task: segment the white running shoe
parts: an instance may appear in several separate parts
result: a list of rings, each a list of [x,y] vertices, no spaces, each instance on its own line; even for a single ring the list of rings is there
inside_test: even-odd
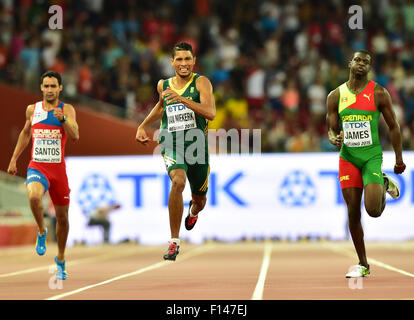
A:
[[[391,179],[383,172],[384,183],[385,182],[387,182],[387,187],[386,192],[394,199],[398,199],[400,196],[400,192],[399,187],[396,182]]]
[[[360,265],[357,265],[350,267],[350,271],[346,274],[346,278],[354,278],[365,277],[369,275],[370,273],[370,269],[364,266]]]

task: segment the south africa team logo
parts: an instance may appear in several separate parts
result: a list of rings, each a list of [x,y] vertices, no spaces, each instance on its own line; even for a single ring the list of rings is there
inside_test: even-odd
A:
[[[316,190],[315,186],[309,176],[303,171],[296,170],[287,174],[280,187],[279,192],[279,198],[281,202],[285,205],[290,206],[307,206],[311,204],[315,201],[316,197]]]

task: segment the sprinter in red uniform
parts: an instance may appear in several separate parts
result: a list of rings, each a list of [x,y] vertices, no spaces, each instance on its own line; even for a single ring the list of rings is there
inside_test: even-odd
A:
[[[47,190],[55,207],[57,221],[56,232],[58,247],[58,254],[55,258],[57,269],[56,278],[63,280],[67,278],[64,255],[69,228],[68,215],[70,191],[66,171],[64,153],[67,136],[75,141],[79,139],[79,133],[74,107],[59,101],[59,94],[63,88],[60,74],[53,71],[48,71],[41,76],[41,90],[43,94],[43,101],[27,106],[26,113],[26,122],[20,134],[8,168],[8,173],[13,175],[17,174],[17,160],[32,138],[32,145],[31,160],[28,167],[26,184],[32,212],[39,228],[36,244],[36,251],[38,255],[44,255],[46,251],[46,241],[48,229],[44,224],[42,199]]]

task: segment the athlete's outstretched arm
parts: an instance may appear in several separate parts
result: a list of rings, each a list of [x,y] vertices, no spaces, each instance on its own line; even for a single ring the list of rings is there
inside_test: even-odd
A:
[[[25,124],[22,130],[19,135],[17,143],[11,159],[7,170],[8,173],[14,175],[17,173],[17,161],[22,153],[29,143],[31,138],[31,118],[33,114],[34,109],[34,105],[29,105],[26,110],[26,119]]]
[[[145,130],[147,126],[161,119],[164,111],[163,104],[162,90],[163,84],[163,80],[160,80],[157,85],[157,90],[159,94],[159,100],[153,108],[149,114],[143,121],[140,125],[137,130],[136,137],[136,141],[137,141],[145,145],[149,142],[149,138]]]
[[[384,119],[388,126],[389,130],[390,138],[395,154],[396,160],[396,164],[394,168],[394,172],[398,174],[402,173],[405,169],[405,165],[403,161],[402,150],[402,139],[400,130],[400,126],[396,118],[396,116],[392,106],[392,101],[390,95],[386,89],[381,86],[377,84],[374,93],[376,102],[379,110],[383,115]]]
[[[208,78],[204,76],[199,76],[196,81],[196,87],[200,94],[200,103],[195,102],[190,99],[185,98],[179,95],[174,91],[170,88],[168,88],[162,93],[164,97],[168,103],[175,102],[182,103],[187,107],[191,109],[196,113],[209,120],[214,120],[216,113],[216,108],[212,85]]]
[[[338,106],[339,92],[337,88],[336,90],[330,92],[327,98],[327,116],[328,136],[330,143],[337,146],[337,147],[341,147],[343,139],[342,132],[338,132],[338,119],[339,121]]]
[[[65,104],[64,107],[63,114],[61,108],[55,108],[54,113],[54,115],[60,122],[63,118],[63,116],[66,116],[66,120],[63,124],[63,129],[64,127],[65,132],[73,141],[77,141],[79,138],[79,129],[78,125],[76,121],[76,114],[73,106],[69,104]]]

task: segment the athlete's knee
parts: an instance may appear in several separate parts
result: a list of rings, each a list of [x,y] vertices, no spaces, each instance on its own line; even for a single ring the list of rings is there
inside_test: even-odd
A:
[[[68,226],[69,224],[68,213],[68,209],[59,207],[58,208],[56,211],[56,222],[61,226]]]
[[[383,206],[377,202],[371,203],[367,202],[369,203],[365,203],[365,208],[369,216],[375,218],[380,217],[383,211]]]
[[[370,216],[374,218],[380,217],[382,214],[382,210],[379,208],[366,208],[366,210],[369,215]]]
[[[361,223],[361,214],[359,206],[358,208],[348,208],[348,223],[350,227],[357,226]]]
[[[29,201],[32,206],[35,205],[35,206],[43,204],[42,203],[42,195],[35,193],[29,193]]]
[[[69,219],[65,216],[60,216],[62,217],[57,217],[56,222],[57,225],[61,228],[69,228]]]
[[[182,192],[184,190],[186,181],[185,179],[185,175],[184,177],[178,176],[174,176],[176,177],[172,178],[172,189],[176,190],[177,191]]]

